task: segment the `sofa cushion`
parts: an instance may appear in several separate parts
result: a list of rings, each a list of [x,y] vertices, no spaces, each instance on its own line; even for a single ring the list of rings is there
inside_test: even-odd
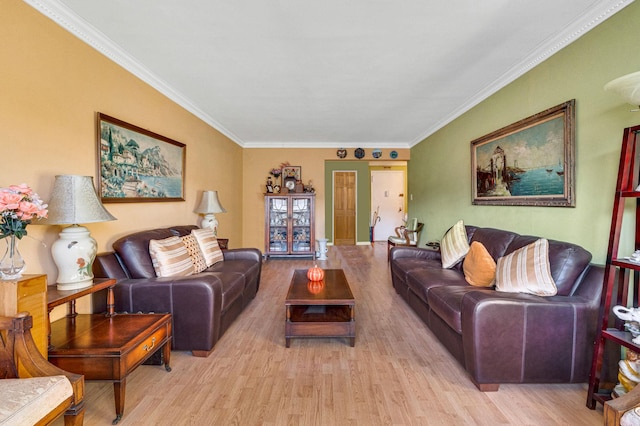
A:
[[[495,261],[501,257],[510,252],[511,244],[517,236],[519,235],[513,232],[491,228],[477,228],[470,240],[472,242],[476,241],[482,243],[488,252]]]
[[[407,286],[424,302],[428,304],[429,293],[433,288],[443,286],[460,286],[469,287],[464,278],[458,271],[450,269],[444,269],[440,267],[427,267],[429,268],[411,270],[407,273],[406,282]]]
[[[242,296],[245,288],[245,274],[233,271],[223,270],[212,272],[207,270],[201,274],[203,274],[216,276],[220,281],[222,288],[222,312],[225,312],[236,300]]]
[[[194,235],[191,234],[180,237],[188,252],[191,258],[192,262],[194,266],[194,273],[198,273],[204,271],[207,267],[206,261],[200,249],[200,247]]]
[[[149,241],[152,239],[160,240],[172,236],[171,230],[164,228],[138,232],[128,235],[117,240],[113,243],[113,247],[119,258],[128,272],[131,278],[154,278],[156,275],[150,255],[149,250]]]
[[[450,327],[460,335],[462,332],[462,302],[465,295],[471,291],[487,291],[494,292],[494,290],[488,289],[484,290],[480,290],[476,287],[468,285],[462,286],[441,286],[432,288],[429,292],[429,307],[435,313]]]
[[[207,267],[209,267],[224,260],[223,254],[220,248],[215,235],[211,229],[195,229],[191,231],[197,240],[206,262]]]
[[[549,245],[547,239],[538,239],[538,240],[507,255],[498,259],[496,274],[496,290],[507,292],[517,292],[528,293],[543,296],[553,296],[558,292],[550,270],[549,261]]]
[[[149,251],[154,269],[158,277],[186,276],[194,274],[194,265],[190,255],[186,247],[183,243],[180,237],[173,236],[162,240],[149,240]]]
[[[467,253],[469,249],[468,237],[462,220],[459,220],[456,224],[447,231],[441,241],[440,246],[442,258],[442,268],[450,268],[456,265]]]
[[[463,262],[463,269],[465,278],[468,283],[475,286],[484,287],[492,286],[495,281],[496,271],[496,263],[483,244],[477,241],[473,241],[470,246],[470,249]]]

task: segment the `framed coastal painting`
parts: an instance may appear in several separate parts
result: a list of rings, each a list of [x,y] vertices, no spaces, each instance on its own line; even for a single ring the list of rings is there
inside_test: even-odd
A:
[[[133,202],[184,201],[185,167],[186,145],[176,141],[109,116],[98,112],[97,136],[98,150],[98,190],[103,202]]]
[[[473,205],[507,205],[575,207],[574,159],[575,147],[575,99],[574,99],[531,116],[475,140],[471,142],[472,201]]]

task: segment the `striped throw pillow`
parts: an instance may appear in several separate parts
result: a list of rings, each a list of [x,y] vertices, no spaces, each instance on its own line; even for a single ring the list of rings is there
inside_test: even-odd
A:
[[[463,221],[459,220],[455,225],[446,232],[440,244],[442,263],[442,268],[450,268],[456,265],[459,261],[463,259],[468,252],[470,247],[468,241],[466,232]]]
[[[219,262],[224,260],[224,256],[218,244],[217,238],[211,229],[195,229],[190,232],[196,239],[206,262],[207,268]]]
[[[194,272],[197,273],[204,271],[207,267],[205,259],[201,251],[198,243],[194,235],[190,235],[192,234],[180,237],[188,252],[192,260],[194,267]]]
[[[551,275],[548,254],[549,242],[545,239],[540,239],[532,243],[519,249],[506,256],[499,258],[497,262],[496,279],[496,290],[506,292],[517,292],[528,293],[543,296],[554,296],[557,292],[557,287]]]
[[[173,236],[162,240],[150,240],[149,245],[149,250],[155,272],[158,277],[186,276],[194,273],[194,269],[193,262],[187,249],[180,238],[176,236]]]

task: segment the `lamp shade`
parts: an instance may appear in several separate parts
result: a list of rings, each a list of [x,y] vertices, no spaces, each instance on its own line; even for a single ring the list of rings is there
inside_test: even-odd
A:
[[[101,204],[93,184],[93,178],[89,176],[65,175],[60,175],[55,178],[53,191],[49,203],[49,214],[47,220],[40,223],[54,225],[71,224],[59,233],[60,238],[53,243],[51,247],[53,260],[58,269],[57,286],[58,290],[75,290],[91,286],[94,278],[92,267],[97,251],[97,244],[87,228],[78,224],[116,220]]]
[[[199,214],[220,213],[225,213],[226,209],[222,206],[219,200],[217,191],[206,190],[208,191],[203,191],[201,202],[194,212]]]
[[[98,197],[93,182],[93,177],[89,176],[67,175],[57,175],[55,179],[53,190],[49,204],[49,212],[48,217],[44,220],[40,221],[41,224],[75,224],[101,222],[115,220],[116,218],[109,213],[104,207]]]
[[[605,90],[614,92],[621,96],[625,101],[635,106],[640,106],[640,72],[635,72],[618,78],[611,81],[604,86]]]

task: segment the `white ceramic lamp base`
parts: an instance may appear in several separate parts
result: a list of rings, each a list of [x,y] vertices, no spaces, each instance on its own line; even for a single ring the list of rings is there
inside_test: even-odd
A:
[[[204,216],[201,222],[201,228],[204,229],[211,229],[216,237],[217,235],[217,231],[218,221],[213,213],[209,213],[208,214],[204,214]]]
[[[55,263],[58,269],[57,290],[75,290],[85,288],[92,285],[94,276],[92,270],[92,265],[97,252],[97,243],[91,236],[87,228],[78,225],[74,225],[64,229],[59,235],[60,237],[52,246],[52,255]]]

